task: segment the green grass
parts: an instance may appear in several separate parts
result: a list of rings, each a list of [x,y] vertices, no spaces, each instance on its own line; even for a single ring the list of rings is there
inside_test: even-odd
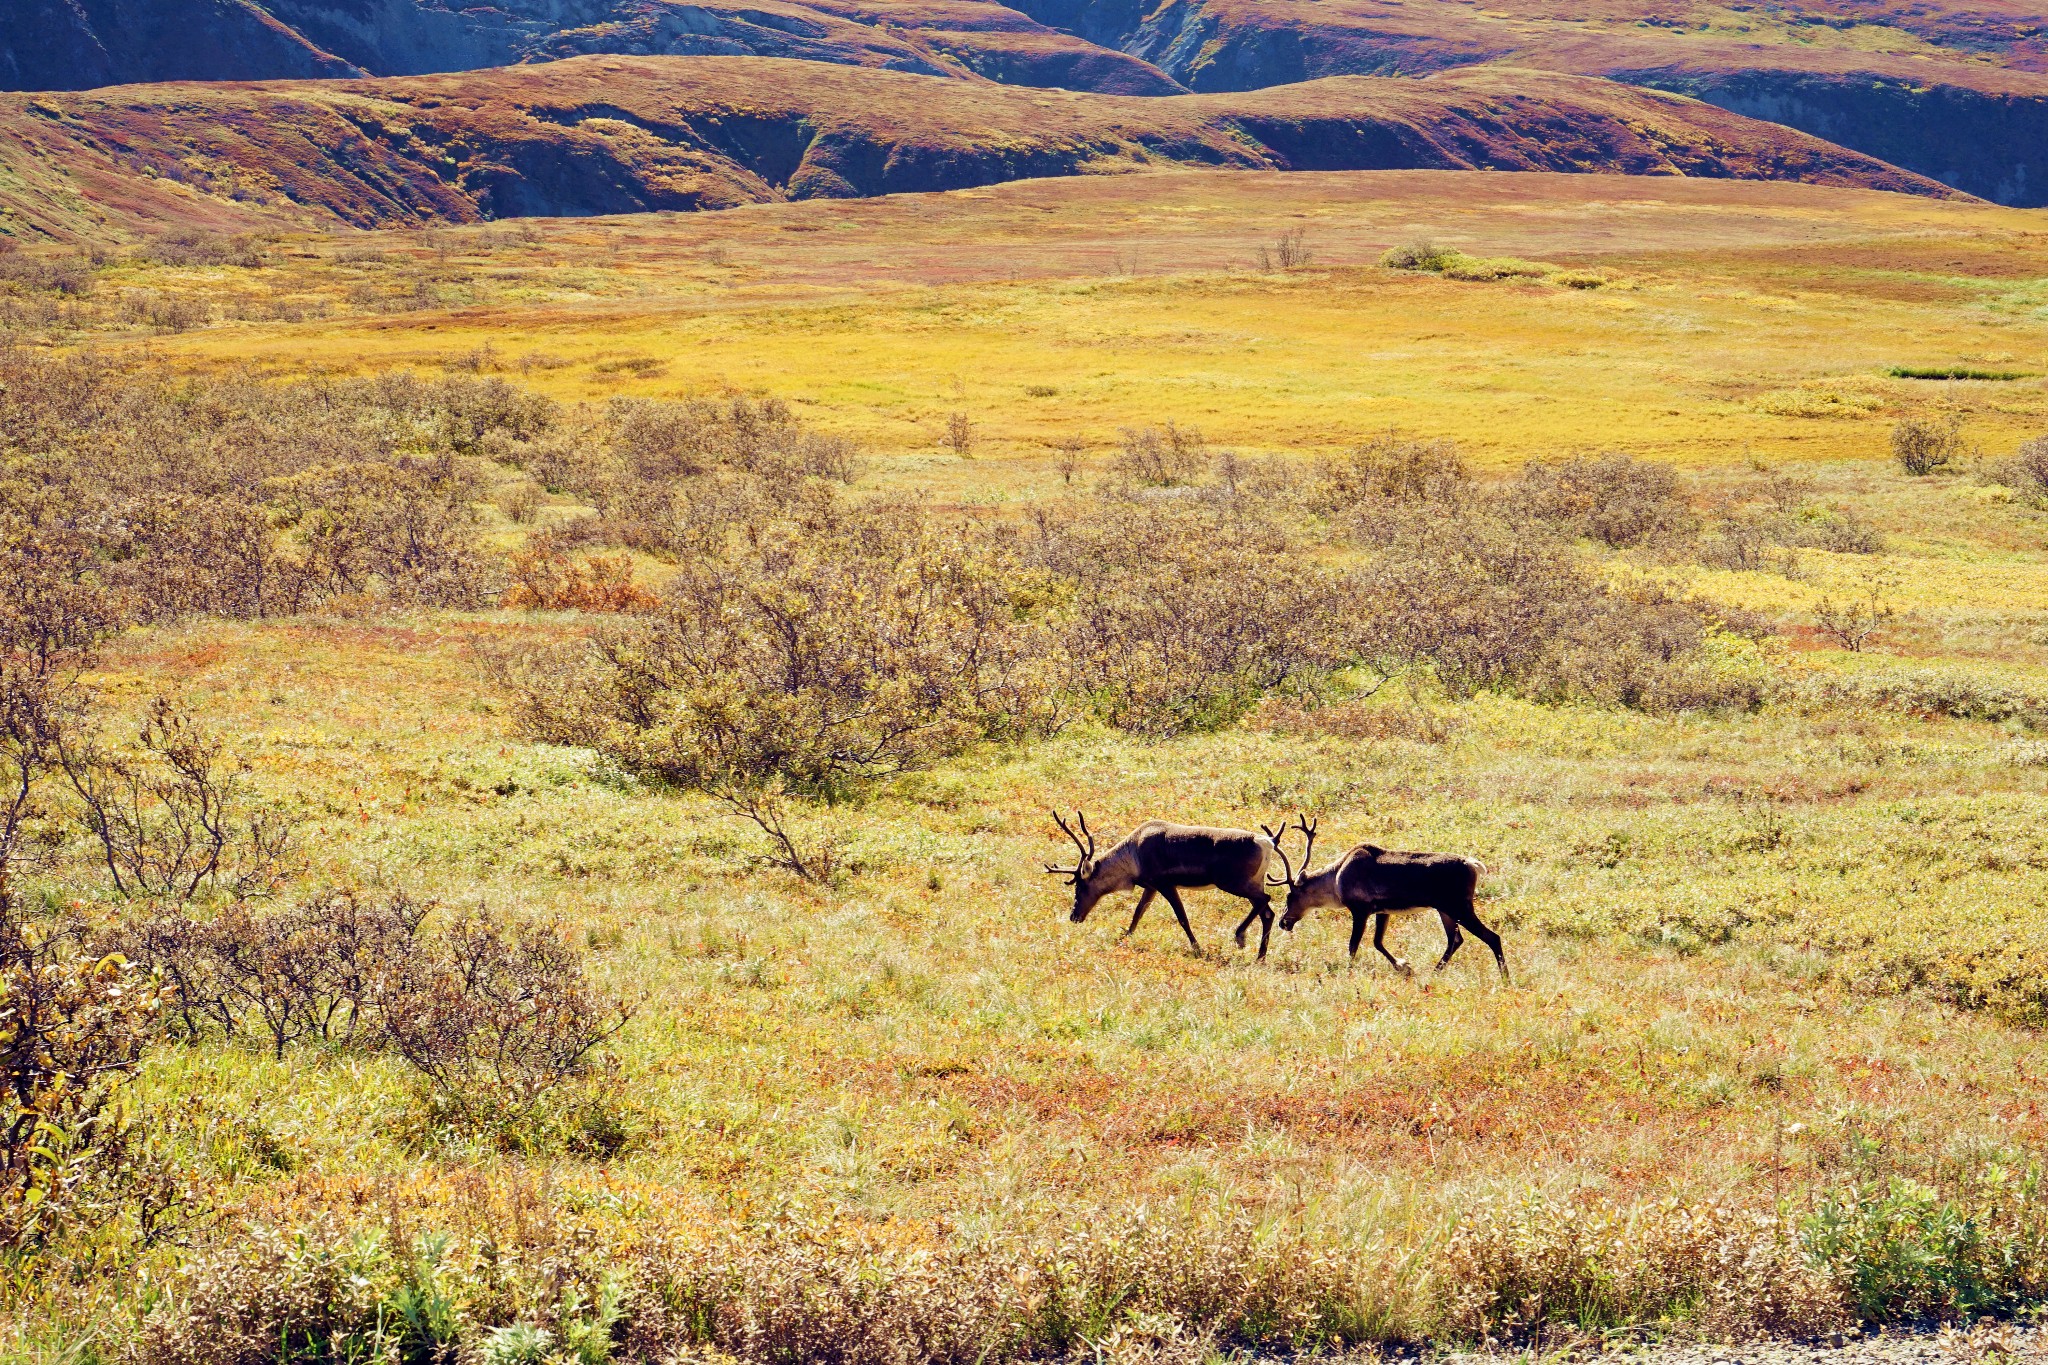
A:
[[[213,328],[166,344],[188,364],[422,363],[494,341],[508,378],[577,398],[774,388],[823,425],[867,440],[874,486],[918,485],[958,501],[1031,500],[1059,482],[1042,440],[1081,430],[1100,453],[1118,426],[1191,419],[1250,450],[1318,451],[1395,424],[1506,460],[1623,444],[1683,463],[1701,510],[1763,502],[1770,476],[1795,475],[1798,507],[1854,506],[1884,534],[1896,616],[1866,655],[1836,653],[1812,628],[1814,604],[1863,582],[1873,557],[1801,550],[1792,575],[1608,559],[1612,573],[1666,575],[1780,623],[1768,656],[1783,694],[1755,714],[1665,716],[1439,695],[1421,678],[1318,712],[1271,705],[1230,731],[1153,743],[1082,725],[1032,749],[983,750],[805,822],[846,837],[851,873],[821,888],[764,867],[755,835],[715,807],[626,778],[591,754],[523,739],[486,664],[495,649],[588,626],[572,615],[383,612],[131,631],[109,650],[97,685],[117,712],[171,690],[232,736],[263,792],[307,809],[308,882],[385,887],[563,921],[607,987],[641,1003],[617,1049],[634,1141],[614,1160],[508,1154],[475,1140],[420,1144],[400,1066],[383,1056],[212,1043],[157,1052],[139,1087],[206,1213],[174,1242],[18,1276],[6,1349],[44,1358],[123,1335],[143,1300],[192,1263],[255,1303],[281,1294],[219,1268],[293,1239],[349,1247],[372,1306],[423,1290],[413,1248],[444,1233],[471,1324],[592,1322],[598,1278],[713,1234],[754,1238],[732,1264],[811,1267],[860,1303],[866,1265],[922,1286],[929,1260],[1121,1226],[1137,1206],[1159,1227],[1250,1228],[1343,1269],[1353,1338],[1476,1331],[1457,1287],[1551,1284],[1579,1293],[1581,1327],[1734,1331],[1709,1303],[1656,1283],[1620,1232],[1588,1251],[1586,1228],[1652,1229],[1675,1265],[1705,1255],[1680,1228],[1702,1208],[1763,1217],[1873,1314],[2012,1307],[1971,1258],[2032,1246],[2026,1214],[1983,1185],[2048,1151],[2048,1074],[2038,1065],[2048,990],[2048,740],[2026,726],[2048,694],[2048,519],[1967,479],[1911,480],[1879,457],[1912,391],[1873,374],[1898,326],[1933,326],[1932,352],[2024,360],[2041,349],[2035,322],[2004,326],[1974,285],[1931,301],[1902,271],[1926,254],[1923,218],[1978,210],[1866,199],[1836,227],[1863,243],[1815,264],[1763,190],[1676,186],[1713,204],[1643,209],[1657,233],[1684,217],[1684,249],[1571,248],[1584,205],[1538,197],[1501,241],[1480,240],[1495,200],[1424,201],[1417,190],[1326,218],[1315,271],[1277,279],[1233,273],[1213,233],[1187,272],[1100,278],[1017,228],[1025,279],[811,277],[779,214],[635,226],[600,293],[467,316],[436,312]],[[1343,950],[1347,924],[1316,914],[1257,964],[1227,941],[1238,906],[1194,892],[1197,957],[1161,914],[1121,942],[1124,902],[1075,927],[1043,862],[1066,853],[1047,810],[1081,807],[1106,834],[1153,815],[1243,825],[1315,811],[1329,854],[1354,841],[1472,853],[1488,865],[1481,912],[1505,933],[1513,986],[1479,953],[1412,981]],[[1416,278],[1330,261],[1347,242],[1359,262],[1448,219],[1477,247],[1594,267],[1611,289]],[[1081,1295],[1106,1360],[1176,1362],[1159,1322]],[[883,214],[906,259],[952,201],[788,208],[787,213]],[[2036,431],[2045,410],[2022,391],[1963,400],[1998,441]],[[944,413],[964,406],[985,436],[972,461],[936,452]],[[119,912],[78,856],[40,888]],[[1433,961],[1439,931],[1418,916],[1389,935],[1404,957]],[[713,284],[699,248],[728,237],[746,280]],[[591,225],[548,225],[536,251],[570,253]],[[292,286],[330,290],[341,268],[311,262]],[[508,1247],[527,1259],[499,1285],[483,1267]],[[1005,212],[1047,190],[1013,186],[988,201]],[[568,1311],[555,1272],[590,1292]],[[1353,341],[1381,348],[1367,383]]]
[[[2011,381],[2035,377],[2035,372],[2015,370],[1995,370],[1960,366],[1936,367],[1914,366],[1893,366],[1885,372],[1895,378],[1922,380],[1964,380]]]

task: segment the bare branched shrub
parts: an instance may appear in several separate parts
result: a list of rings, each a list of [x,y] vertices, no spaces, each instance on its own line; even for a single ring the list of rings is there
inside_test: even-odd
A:
[[[1909,475],[1927,476],[1962,463],[1969,455],[1969,447],[1962,434],[1961,416],[1950,414],[1941,418],[1907,418],[1895,425],[1890,438],[1893,457]]]
[[[1158,487],[1180,486],[1193,483],[1208,463],[1205,443],[1199,430],[1169,422],[1163,428],[1122,428],[1121,435],[1122,444],[1115,461],[1116,473],[1135,484]]]
[[[1088,447],[1086,442],[1076,436],[1066,436],[1052,442],[1051,446],[1057,458],[1057,467],[1061,475],[1063,484],[1071,486],[1077,473],[1081,470]]]
[[[513,584],[503,602],[508,609],[570,610],[609,613],[649,612],[659,605],[659,599],[636,581],[631,561],[624,554],[614,557],[594,556],[580,563],[570,560],[553,540],[538,537],[526,550],[513,554],[508,572]]]
[[[1258,252],[1258,268],[1268,272],[1289,270],[1307,267],[1314,255],[1305,244],[1306,228],[1298,226],[1285,231],[1269,246],[1262,245]]]
[[[964,459],[971,458],[977,442],[975,425],[966,412],[956,410],[948,414],[944,442],[957,458]]]
[[[118,892],[185,901],[209,887],[238,897],[272,891],[297,870],[293,819],[257,806],[247,787],[248,766],[228,760],[224,743],[163,696],[155,701],[131,749],[116,748],[91,735],[60,744],[59,759]]]
[[[1863,574],[1853,589],[1838,596],[1833,589],[1823,594],[1813,608],[1815,623],[1819,630],[1844,650],[1857,654],[1865,650],[1890,623],[1896,614],[1889,601],[1897,581],[1889,570],[1879,568]]]
[[[338,889],[280,910],[264,910],[241,901],[228,905],[212,918],[198,918],[179,910],[159,910],[124,927],[112,941],[125,956],[156,971],[173,990],[171,1005],[178,1031],[188,1039],[241,1034],[267,1038],[278,1057],[289,1045],[315,1038],[345,1044],[378,1044],[383,1038],[380,1011],[390,993],[391,979],[414,955],[423,921],[431,907],[399,891],[381,900]]]
[[[91,697],[79,680],[98,643],[121,622],[121,603],[100,583],[89,541],[66,528],[7,507],[0,501],[0,663],[0,913],[13,907],[17,873],[52,856],[62,837],[47,789],[61,771],[63,750],[85,723]]]
[[[387,985],[382,1020],[390,1044],[418,1073],[429,1113],[437,1120],[520,1147],[533,1142],[531,1126],[554,1091],[588,1072],[593,1050],[624,1028],[632,1011],[600,994],[587,979],[581,957],[565,942],[558,925],[516,923],[481,911],[459,917],[436,944],[401,958]]]
[[[1573,537],[1586,536],[1617,549],[1684,538],[1696,529],[1697,519],[1686,505],[1675,472],[1666,466],[1640,461],[1621,453],[1598,457],[1579,457],[1557,464],[1532,463],[1526,467],[1512,496],[1517,506]]]
[[[1332,514],[1372,501],[1459,503],[1473,498],[1477,488],[1456,446],[1450,442],[1408,440],[1391,431],[1341,456],[1321,459],[1309,502],[1318,510]]]

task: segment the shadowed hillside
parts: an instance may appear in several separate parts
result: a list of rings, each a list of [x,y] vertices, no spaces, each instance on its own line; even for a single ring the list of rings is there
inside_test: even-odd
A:
[[[2048,118],[2048,62],[2039,7],[2007,1],[1852,4],[1844,0],[1799,0],[1765,9],[1670,0],[1565,5],[1555,0],[1520,0],[1482,7],[1435,0],[1173,0],[1149,9],[1120,0],[1018,0],[1039,20],[1146,59],[1194,90],[1244,90],[1338,74],[1416,75],[1482,63],[1505,63],[1598,75],[1683,92],[1851,146],[1979,195],[2021,205],[2048,202],[2040,151]]]
[[[1431,168],[1588,171],[1795,180],[1944,195],[1946,188],[1841,148],[1690,100],[1569,76],[1487,70],[1415,82],[1343,78],[1244,94],[1143,99],[1059,92],[759,59],[583,58],[545,66],[399,80],[222,88],[194,85],[125,88],[83,95],[12,96],[0,104],[0,202],[13,232],[68,236],[176,222],[216,225],[328,220],[357,226],[729,207],[751,202],[951,189],[1027,178],[1186,165],[1312,170]]]
[[[749,0],[505,0],[491,7],[444,7],[435,0],[238,0],[8,0],[0,5],[0,88],[80,89],[124,82],[409,75],[545,61],[583,54],[744,55],[794,58],[1030,86],[1140,95],[1243,91],[1339,75],[1413,76],[1483,64],[1543,68],[1674,90],[1838,142],[1978,195],[2020,205],[2048,202],[2040,148],[2048,143],[2048,47],[2038,9],[2013,0],[1860,3],[1802,0],[1763,9],[1686,0],[1603,0],[1591,5],[1532,0],[1483,7],[1441,0],[1027,0]]]
[[[2048,204],[2048,175],[2040,159],[2048,118],[2048,48],[2037,10],[2013,0],[1872,4],[1803,0],[1762,9],[1680,0],[1615,0],[1593,6],[1534,0],[1483,8],[1440,0],[1168,0],[1154,7],[1114,0],[882,0],[510,0],[483,8],[444,8],[419,0],[215,0],[176,6],[153,0],[0,0],[0,87],[66,91],[129,82],[429,74],[600,53],[787,57],[1039,87],[1133,95],[1254,90],[1331,76],[1416,76],[1487,63],[1611,78],[1684,94],[1811,133],[2001,203]]]

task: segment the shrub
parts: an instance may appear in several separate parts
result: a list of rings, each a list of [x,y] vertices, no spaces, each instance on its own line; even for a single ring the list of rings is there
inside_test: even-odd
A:
[[[1068,683],[1102,719],[1119,728],[1154,736],[1215,729],[1235,723],[1270,689],[1307,682],[1349,663],[1356,656],[1342,614],[1345,592],[1336,575],[1298,561],[1284,535],[1268,523],[1196,504],[1112,501],[1046,519],[1040,554],[1067,601],[1063,631]],[[1213,552],[1220,539],[1233,544],[1228,555]]]
[[[225,1037],[239,1032],[266,1036],[280,1058],[288,1045],[310,1039],[377,1045],[383,1040],[382,1011],[392,991],[394,975],[404,969],[419,948],[419,930],[430,908],[399,891],[379,903],[351,891],[331,891],[281,911],[261,912],[245,903],[232,903],[211,919],[197,919],[177,911],[158,911],[125,927],[113,940],[128,957],[151,968],[175,989],[174,1004],[181,1031],[190,1040],[216,1029]]]
[[[75,738],[59,745],[60,760],[117,890],[124,894],[188,900],[210,885],[240,896],[272,891],[295,871],[294,820],[255,807],[246,789],[247,766],[226,764],[223,744],[165,698],[159,696],[142,726],[133,752],[110,749],[96,737]]]
[[[571,562],[552,541],[540,537],[527,550],[512,555],[509,572],[512,583],[503,604],[512,609],[571,610],[605,613],[647,612],[658,606],[660,600],[635,580],[631,561],[624,555],[613,557],[595,556],[582,563]]]
[[[1163,431],[1157,428],[1122,428],[1122,443],[1113,465],[1119,476],[1135,484],[1159,487],[1181,486],[1193,483],[1207,464],[1206,446],[1199,431],[1168,422]]]
[[[771,525],[724,558],[685,565],[664,591],[662,609],[642,626],[609,632],[554,655],[530,658],[512,672],[529,732],[558,742],[592,744],[633,769],[720,801],[761,828],[778,849],[774,860],[805,877],[823,877],[826,870],[797,848],[785,816],[785,797],[832,803],[860,798],[883,778],[928,764],[978,741],[1038,734],[1057,722],[1045,658],[1046,634],[1021,594],[1016,548],[999,536],[938,524],[916,505],[873,503],[849,508],[822,494],[799,518]]]
[[[1453,249],[1441,247],[1425,238],[1409,243],[1391,248],[1380,257],[1380,265],[1394,269],[1427,272],[1441,272],[1458,260],[1460,254]]]
[[[1962,435],[1961,417],[1952,414],[1942,419],[1907,418],[1895,425],[1890,438],[1893,457],[1910,476],[1927,476],[1962,462],[1969,452]]]
[[[1291,270],[1306,267],[1313,258],[1313,253],[1305,244],[1305,228],[1298,226],[1281,233],[1271,246],[1262,245],[1258,251],[1258,269],[1266,272]]]
[[[2048,1251],[2048,1210],[2044,1210],[2038,1168],[1993,1163],[1947,1192],[1901,1175],[1873,1176],[1824,1196],[1799,1225],[1807,1255],[1841,1282],[1858,1317],[1870,1322],[1963,1320],[2037,1301],[2048,1286],[2043,1253]]]
[[[1533,1195],[1516,1202],[1487,1201],[1462,1216],[1441,1259],[1446,1324],[1458,1334],[1539,1343],[1548,1330],[1594,1334],[1625,1326],[1687,1323],[1720,1339],[1776,1335],[1811,1335],[1849,1324],[1840,1289],[1804,1256],[1792,1229],[1777,1214],[1720,1204],[1667,1203],[1634,1209],[1586,1207]]]
[[[1321,459],[1311,494],[1311,505],[1326,513],[1335,513],[1372,501],[1459,503],[1475,497],[1477,489],[1455,445],[1447,441],[1406,441],[1390,430],[1386,435],[1354,449],[1345,456]]]
[[[1389,506],[1355,512],[1350,530],[1368,556],[1359,578],[1363,654],[1389,668],[1405,663],[1427,664],[1452,694],[1502,689],[1546,701],[1577,700],[1658,710],[1757,705],[1765,693],[1765,671],[1739,647],[1713,647],[1762,630],[1762,625],[1648,582],[1614,586],[1591,571],[1560,541],[1546,531],[1505,521],[1477,509],[1451,518],[1430,507]]]
[[[628,1009],[599,995],[587,980],[581,960],[554,924],[519,924],[478,911],[460,917],[431,949],[402,955],[386,989],[382,1025],[393,1049],[417,1070],[428,1115],[466,1131],[491,1135],[510,1148],[536,1146],[534,1127],[554,1090],[587,1073],[591,1051],[622,1029],[631,1017]]]
[[[1649,463],[1619,453],[1598,457],[1579,457],[1554,465],[1537,462],[1526,466],[1511,496],[1514,506],[1554,525],[1568,535],[1588,537],[1615,548],[1627,548],[1684,537],[1696,529],[1697,520],[1685,504],[1675,472],[1665,466]]]
[[[2000,465],[1996,472],[2000,481],[2012,488],[2022,501],[2038,507],[2048,507],[2048,438],[2036,438],[2021,445],[2013,457]]]
[[[30,1247],[65,1229],[106,1221],[125,1201],[124,1180],[141,1134],[126,1101],[125,1087],[160,1028],[161,982],[114,954],[100,953],[77,925],[30,923],[12,903],[0,902],[0,1182],[0,1247]]]

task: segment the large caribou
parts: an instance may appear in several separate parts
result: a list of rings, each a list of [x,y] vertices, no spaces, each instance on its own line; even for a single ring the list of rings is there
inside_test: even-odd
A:
[[[1352,914],[1349,956],[1357,958],[1367,918],[1375,918],[1374,947],[1401,972],[1412,975],[1411,964],[1387,950],[1383,937],[1391,913],[1435,909],[1446,933],[1446,948],[1436,967],[1441,971],[1463,944],[1462,928],[1468,928],[1492,950],[1503,980],[1510,979],[1499,936],[1477,917],[1475,902],[1476,885],[1486,869],[1477,860],[1455,854],[1389,851],[1371,844],[1359,844],[1329,867],[1313,874],[1309,870],[1317,824],[1297,815],[1296,825],[1307,841],[1299,874],[1280,851],[1289,891],[1280,927],[1289,933],[1312,908],[1341,906]],[[1280,836],[1267,831],[1278,849]]]
[[[1072,868],[1046,864],[1047,872],[1067,877],[1075,890],[1071,922],[1083,922],[1104,897],[1137,887],[1143,891],[1124,937],[1133,934],[1156,895],[1166,899],[1196,954],[1201,951],[1178,891],[1211,887],[1250,901],[1251,911],[1235,930],[1235,943],[1243,948],[1250,923],[1260,921],[1259,959],[1265,958],[1274,918],[1269,892],[1269,868],[1279,855],[1270,831],[1262,835],[1239,829],[1179,825],[1157,820],[1146,821],[1100,858],[1083,814],[1076,812],[1078,832],[1055,811],[1053,818],[1076,846],[1080,857]]]

